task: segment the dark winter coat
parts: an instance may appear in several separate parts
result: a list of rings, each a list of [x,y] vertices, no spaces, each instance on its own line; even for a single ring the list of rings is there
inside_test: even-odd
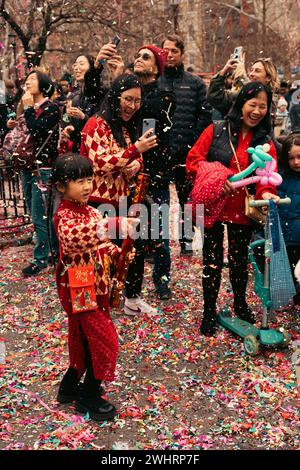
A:
[[[151,118],[156,120],[156,126],[155,133],[157,137],[158,146],[144,153],[143,152],[144,172],[150,174],[150,186],[154,189],[160,189],[168,187],[171,177],[171,171],[172,165],[171,158],[168,151],[169,141],[169,131],[171,127],[175,106],[175,95],[170,91],[160,86],[156,80],[143,86],[142,93],[143,103],[141,109],[141,115],[142,119],[147,119]]]
[[[290,112],[291,130],[293,132],[300,132],[300,104],[294,104],[292,105],[291,106]]]
[[[72,106],[77,107],[85,114],[85,118],[82,120],[75,118],[70,118],[70,124],[76,129],[70,134],[70,138],[73,143],[72,152],[79,153],[81,141],[81,132],[87,121],[87,120],[99,110],[101,103],[108,90],[102,85],[102,76],[103,67],[96,69],[94,68],[87,71],[84,78],[84,86],[82,90],[79,90],[74,93],[72,99]]]
[[[206,88],[204,83],[200,78],[185,71],[183,65],[177,68],[166,68],[163,75],[159,79],[159,86],[174,92],[176,99],[176,107],[173,119],[173,125],[169,135],[170,141],[170,151],[175,163],[184,163],[188,152],[204,130],[211,122],[211,109],[206,100]]]
[[[280,172],[283,178],[283,182],[278,188],[278,194],[280,198],[291,197],[291,205],[279,205],[278,210],[281,221],[282,230],[286,245],[296,245],[300,246],[300,173],[289,169],[281,169]]]
[[[44,143],[48,136],[50,131],[54,128],[52,135],[39,156],[37,161],[41,161],[41,166],[51,166],[57,157],[58,155],[59,125],[60,117],[60,113],[58,105],[49,100],[47,100],[41,104],[41,105],[37,110],[32,107],[30,107],[23,112],[28,130],[35,142],[35,154]]]

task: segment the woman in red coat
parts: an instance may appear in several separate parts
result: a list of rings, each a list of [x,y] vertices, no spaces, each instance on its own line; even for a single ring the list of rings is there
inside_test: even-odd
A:
[[[93,165],[95,178],[94,177],[93,190],[89,202],[100,211],[112,206],[118,211],[120,202],[128,197],[130,185],[134,182],[134,176],[142,170],[143,164],[142,153],[157,147],[156,135],[152,135],[151,129],[140,137],[140,110],[142,99],[141,83],[135,75],[125,75],[118,76],[114,82],[102,105],[99,115],[93,116],[86,124],[82,132],[81,154],[89,159]],[[144,257],[145,247],[139,238],[135,243],[136,255],[134,260],[129,267],[125,284],[125,297],[124,312],[129,315],[137,315],[144,313],[152,315],[158,311],[140,297],[142,287],[144,268]]]
[[[223,249],[224,225],[226,224],[228,232],[228,257],[231,283],[234,295],[234,311],[237,316],[254,324],[255,319],[246,302],[248,247],[253,229],[251,221],[245,214],[245,199],[246,193],[244,188],[235,189],[228,180],[229,176],[245,169],[250,164],[247,147],[268,144],[269,154],[276,159],[276,152],[275,147],[269,136],[271,128],[270,109],[272,98],[271,90],[266,86],[254,81],[244,86],[241,90],[225,121],[218,121],[206,128],[188,155],[186,163],[186,169],[195,186],[193,192],[201,192],[205,185],[204,176],[211,178],[210,191],[215,191],[218,187],[222,196],[216,202],[210,201],[209,212],[205,203],[212,195],[204,192],[203,197],[205,214],[204,221],[203,275],[204,314],[200,329],[201,333],[209,336],[213,335],[216,329],[216,303],[220,286],[223,263]],[[256,198],[271,199],[278,200],[275,187],[256,185]],[[232,147],[234,146],[238,164],[234,155]],[[250,187],[250,193],[254,189]]]

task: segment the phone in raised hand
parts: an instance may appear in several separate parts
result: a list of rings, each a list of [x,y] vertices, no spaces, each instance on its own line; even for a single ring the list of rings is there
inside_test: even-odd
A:
[[[242,60],[243,48],[242,46],[238,46],[240,47],[236,47],[231,55],[231,59],[240,60],[240,61]]]
[[[121,38],[117,35],[115,35],[111,42],[111,44],[115,45],[117,47],[119,44],[121,40]]]
[[[153,129],[152,134],[153,135],[155,134],[156,122],[156,120],[151,118],[146,118],[148,119],[143,119],[142,135],[144,135],[149,129]]]

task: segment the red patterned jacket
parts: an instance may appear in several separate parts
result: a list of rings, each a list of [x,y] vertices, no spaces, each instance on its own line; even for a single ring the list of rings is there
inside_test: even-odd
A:
[[[128,196],[128,182],[126,177],[122,170],[133,161],[136,160],[142,164],[142,158],[135,145],[132,144],[128,135],[124,128],[124,135],[127,146],[126,150],[120,146],[114,138],[110,127],[104,119],[100,117],[93,116],[87,122],[82,132],[81,155],[90,159],[94,169],[94,175],[93,190],[89,200],[100,203],[112,203],[117,206],[120,196]]]
[[[60,300],[65,311],[70,314],[72,310],[67,271],[68,267],[82,266],[94,264],[95,268],[95,288],[98,306],[103,308],[103,303],[108,305],[109,270],[109,266],[111,262],[111,257],[119,253],[118,248],[107,239],[106,232],[108,221],[118,224],[119,219],[103,219],[101,214],[95,209],[87,205],[77,204],[63,199],[56,212],[54,219],[55,228],[58,235],[60,247],[60,259],[57,267],[56,276],[56,281]]]

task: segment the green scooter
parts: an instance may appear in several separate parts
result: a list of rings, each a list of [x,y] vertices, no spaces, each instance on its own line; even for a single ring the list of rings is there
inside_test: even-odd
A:
[[[217,318],[220,325],[244,339],[244,348],[247,354],[254,356],[258,354],[260,349],[260,345],[267,346],[284,348],[288,346],[291,338],[287,331],[283,327],[276,330],[268,327],[268,322],[272,309],[272,302],[270,296],[270,242],[265,234],[266,238],[255,241],[249,245],[249,258],[254,271],[254,291],[261,300],[263,308],[262,324],[260,328],[257,328],[253,325],[236,317],[231,316],[231,312],[227,307],[218,314]],[[265,258],[264,273],[260,271],[254,257],[254,249],[264,245]],[[254,207],[269,206],[269,201],[263,200],[249,201],[253,208]],[[290,198],[279,199],[278,204],[291,204]]]

